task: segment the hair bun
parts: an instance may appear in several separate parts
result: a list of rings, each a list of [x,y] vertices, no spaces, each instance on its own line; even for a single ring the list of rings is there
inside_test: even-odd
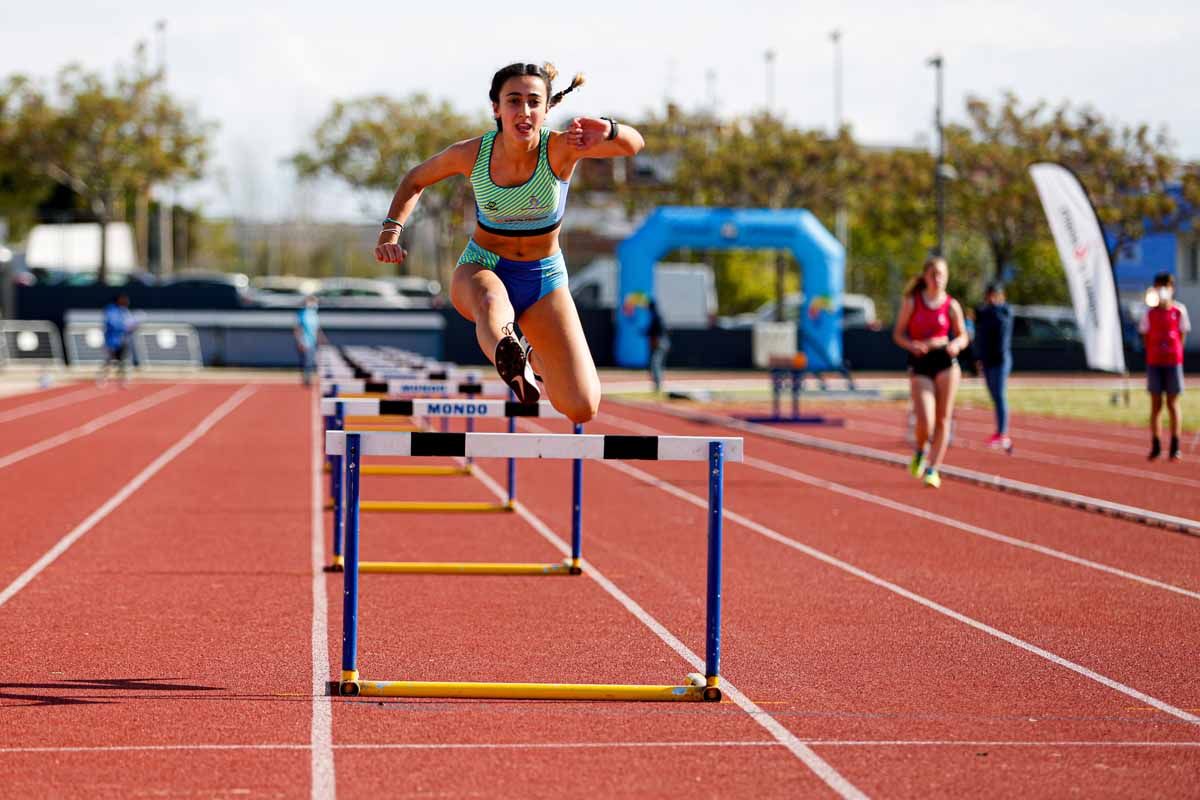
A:
[[[545,61],[541,67],[551,81],[555,80],[558,74],[558,71],[554,64]]]

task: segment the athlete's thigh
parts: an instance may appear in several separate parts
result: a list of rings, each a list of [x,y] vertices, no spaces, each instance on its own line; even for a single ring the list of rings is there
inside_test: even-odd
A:
[[[949,417],[952,411],[957,389],[961,376],[961,368],[955,363],[950,367],[941,371],[936,377],[934,382],[935,386],[936,403],[937,411],[940,416]]]
[[[595,403],[599,400],[600,381],[573,301],[566,286],[561,286],[540,299],[522,314],[519,323],[522,332],[536,352],[544,370],[543,378],[547,385],[551,398],[561,397],[564,391],[574,396],[595,397]]]
[[[507,291],[502,282],[494,271],[481,264],[465,263],[457,267],[453,273],[450,293],[453,306],[464,317],[470,321],[476,321],[476,311],[480,306],[482,299],[490,292],[499,293],[507,299]]]

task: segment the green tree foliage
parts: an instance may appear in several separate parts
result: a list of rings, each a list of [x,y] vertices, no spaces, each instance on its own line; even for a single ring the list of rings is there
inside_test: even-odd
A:
[[[1167,185],[1183,177],[1185,192],[1194,209],[1200,206],[1200,182],[1185,173],[1169,149],[1170,143],[1164,131],[1152,132],[1148,126],[1119,126],[1089,107],[1075,108],[1065,103],[1052,110],[1044,101],[1024,107],[1014,95],[1007,93],[995,107],[977,96],[967,100],[968,124],[947,127],[948,152],[959,179],[950,183],[951,223],[960,230],[984,235],[992,252],[994,272],[999,273],[1007,266],[1014,267],[1017,281],[1029,280],[1028,293],[1050,286],[1050,270],[1062,282],[1060,265],[1034,255],[1050,235],[1044,213],[1027,168],[1036,161],[1059,161],[1075,171],[1088,191],[1106,228],[1117,233],[1119,242],[1131,241],[1145,234],[1147,219],[1154,231],[1176,230],[1186,219],[1187,209],[1167,194]]]
[[[423,94],[414,94],[402,99],[376,96],[336,102],[315,129],[311,148],[292,157],[291,162],[301,177],[334,176],[357,190],[390,195],[408,170],[455,142],[479,135],[492,124],[487,118],[466,116],[457,112],[446,101],[435,101]],[[443,182],[423,192],[416,214],[436,224],[440,253],[434,258],[443,263],[458,244],[472,200],[469,183],[463,179]],[[380,219],[386,209],[385,199],[380,205]]]
[[[136,47],[132,66],[122,67],[112,85],[78,65],[70,65],[59,71],[51,98],[25,76],[9,78],[6,107],[15,109],[8,124],[0,123],[0,131],[8,127],[22,139],[11,151],[0,143],[0,172],[15,174],[11,158],[24,158],[25,179],[38,175],[70,187],[102,223],[101,248],[98,281],[105,281],[107,267],[102,224],[121,217],[127,197],[145,197],[156,186],[200,177],[208,157],[208,140],[214,125],[197,120],[192,111],[179,105],[165,90],[162,73],[148,66],[144,44]]]
[[[44,161],[45,133],[50,128],[54,114],[43,92],[26,76],[16,75],[9,77],[0,90],[0,213],[10,220],[12,237],[19,239],[35,220],[34,213],[36,206],[52,193],[54,184],[38,165]]]

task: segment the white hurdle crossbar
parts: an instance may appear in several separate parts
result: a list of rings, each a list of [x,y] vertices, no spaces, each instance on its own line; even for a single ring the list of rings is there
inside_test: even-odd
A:
[[[346,559],[344,585],[342,673],[338,691],[343,695],[472,697],[477,698],[695,700],[720,701],[719,682],[722,530],[724,462],[743,460],[743,440],[739,437],[654,436],[484,433],[410,433],[326,431],[325,453],[342,458],[346,519]],[[357,665],[357,644],[359,597],[359,515],[361,458],[365,455],[580,459],[707,461],[709,479],[705,674],[688,677],[687,685],[658,687],[617,687],[593,684],[519,684],[360,680]]]

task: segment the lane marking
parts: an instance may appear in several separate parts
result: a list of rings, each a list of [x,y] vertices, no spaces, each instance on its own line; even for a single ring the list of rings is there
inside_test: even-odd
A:
[[[74,440],[91,434],[113,423],[191,391],[193,387],[177,385],[160,391],[140,400],[93,419],[82,425],[28,446],[0,458],[0,470],[23,460]]]
[[[725,507],[724,517],[761,535],[927,608],[1042,658],[1109,688],[1145,703],[1191,724],[1200,726],[1199,717],[1081,665],[947,607],[851,564],[786,536]],[[701,508],[707,508],[707,501],[657,478],[650,474],[621,462],[610,461],[602,463]]]
[[[322,481],[324,459],[322,430],[323,424],[319,411],[318,398],[314,392],[310,401],[310,417],[309,421],[311,454],[311,530],[312,600],[311,644],[312,662],[312,717],[310,735],[311,759],[311,799],[316,800],[332,800],[336,795],[336,780],[332,747],[332,705],[326,686],[330,673],[328,646],[328,602],[324,566],[324,500]]]
[[[38,413],[73,404],[100,395],[100,391],[94,387],[83,386],[49,399],[30,403],[10,409],[0,414],[0,424],[8,422]]]
[[[1122,518],[1193,536],[1200,536],[1200,521],[1153,511],[1146,509],[969,469],[943,464],[942,475],[984,487],[1060,504],[1093,513]],[[708,424],[845,456],[896,465],[908,465],[908,456],[850,443],[831,440],[790,431],[776,430],[768,426],[700,411],[686,411],[639,401],[613,400],[617,404],[647,412],[684,419],[695,424]]]
[[[724,695],[741,708],[842,798],[864,800],[867,796],[840,774],[832,766],[799,740],[794,734],[743,694],[731,683],[723,679],[721,688]],[[588,563],[584,572],[697,671],[704,673],[704,661],[628,595],[607,578],[593,565]],[[557,535],[522,503],[516,502],[515,509],[538,533],[565,556],[570,557],[571,551],[569,543]],[[476,464],[473,474],[499,498],[507,499],[507,492]],[[522,427],[535,431],[546,432],[544,427],[522,420]],[[622,462],[609,461],[614,465]]]
[[[1059,466],[1069,466],[1125,476],[1130,476],[1193,488],[1200,488],[1200,481],[1168,474],[1131,467],[1109,464],[1021,448],[1016,449],[1011,456],[993,450],[985,445],[968,441],[959,443],[954,446],[976,453],[993,453],[999,457],[1011,460],[1021,459]],[[886,435],[895,434],[895,429],[882,425],[855,421],[849,429],[870,433]],[[845,441],[830,436],[828,441]]]
[[[426,751],[449,750],[549,750],[639,748],[687,749],[692,748],[780,748],[785,746],[777,741],[714,741],[633,742],[629,741],[601,742],[433,743],[381,743],[335,744],[333,750],[403,750]],[[803,744],[816,747],[987,747],[1044,748],[1199,749],[1200,741],[1170,741],[1000,740],[866,740],[800,739]],[[0,747],[0,754],[140,752],[233,751],[303,751],[311,749],[309,744],[266,743],[262,744],[209,744],[28,747]]]
[[[255,391],[255,387],[245,386],[225,401],[200,422],[194,429],[165,451],[121,489],[66,535],[0,593],[0,608],[51,564],[77,541],[117,508],[144,484],[209,431],[219,421],[227,415]]]
[[[957,529],[961,531],[1030,551],[1194,599],[1200,601],[1200,592],[1187,589],[1031,542],[1009,536],[978,526],[831,481],[813,476],[757,458],[745,457],[743,462],[748,466],[892,510]],[[646,435],[654,435],[655,429],[637,422],[605,413],[600,423]]]

